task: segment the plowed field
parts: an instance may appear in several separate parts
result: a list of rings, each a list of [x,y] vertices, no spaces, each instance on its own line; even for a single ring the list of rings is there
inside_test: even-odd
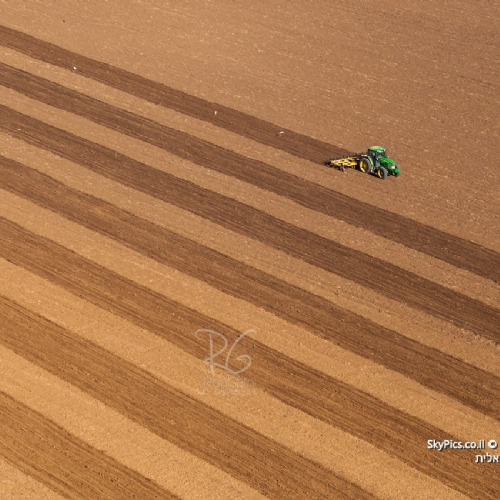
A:
[[[498,148],[500,141],[500,8],[487,2],[362,1],[356,2],[300,0],[244,3],[234,0],[172,2],[155,0],[117,2],[0,2],[0,499],[14,499],[355,500],[496,499],[500,498],[500,231]],[[403,170],[401,177],[383,180],[352,170],[343,173],[323,166],[325,158],[349,155],[376,144],[384,145]]]

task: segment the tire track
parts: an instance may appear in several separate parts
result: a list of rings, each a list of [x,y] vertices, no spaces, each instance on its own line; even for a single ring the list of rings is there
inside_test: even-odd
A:
[[[10,463],[66,498],[78,500],[86,499],[91,500],[122,500],[126,498],[140,498],[146,500],[181,500],[153,482],[88,445],[51,421],[0,390],[0,454]],[[8,323],[13,332],[22,329],[21,325]],[[3,320],[6,315],[1,314]]]
[[[224,292],[258,306],[279,317],[298,325],[335,344],[402,374],[425,386],[454,398],[498,420],[500,406],[500,379],[489,373],[462,362],[435,349],[427,347],[353,313],[340,308],[328,301],[208,248],[88,195],[82,194],[43,174],[0,156],[0,186],[55,212],[89,229],[103,234],[140,253],[203,281]],[[4,219],[0,225],[13,241],[25,241],[29,232],[16,230]],[[43,275],[50,280],[59,279],[67,273],[55,262],[59,275]],[[14,259],[19,258],[7,245],[3,250]],[[54,243],[53,249],[63,261],[65,257]],[[38,266],[30,264],[32,272],[39,273]],[[202,326],[193,325],[194,330],[207,327],[205,322]],[[81,276],[82,283],[88,278]],[[96,285],[89,283],[90,290]],[[63,286],[69,286],[66,279]]]
[[[328,499],[338,495],[348,499],[371,499],[375,497],[351,483],[336,476],[329,470],[292,452],[280,444],[265,437],[245,426],[160,381],[140,368],[85,340],[7,299],[0,297],[0,313],[2,321],[0,342],[24,358],[77,387],[177,446],[222,469],[272,499]]]
[[[39,121],[0,105],[0,129],[15,137],[48,150],[105,176],[208,219],[236,232],[260,241],[313,265],[370,288],[383,295],[450,322],[460,327],[471,329],[477,334],[499,343],[500,337],[497,326],[500,321],[500,313],[498,309],[454,291],[396,266],[287,223],[254,208],[133,160],[114,151]]]
[[[82,116],[99,124],[154,145],[195,163],[234,177],[288,198],[303,206],[326,214],[429,255],[497,282],[500,281],[500,254],[476,244],[390,212],[327,189],[266,164],[235,153],[184,133],[104,103],[44,79],[1,63],[0,84],[45,103]]]
[[[477,484],[489,483],[482,476],[484,470],[474,466],[471,456],[461,455],[453,458],[427,450],[425,445],[430,436],[438,440],[450,439],[449,435],[419,419],[397,410],[375,398],[327,376],[260,344],[254,340],[250,342],[245,339],[242,343],[246,353],[253,357],[252,378],[263,388],[282,401],[366,441],[453,488],[466,492],[466,483]],[[218,331],[227,333],[229,343],[234,342],[239,333],[221,324],[144,287],[138,285],[65,249],[59,245],[20,229],[14,223],[0,224],[8,240],[23,241],[23,248],[7,250],[0,241],[2,256],[7,260],[65,288],[72,293],[165,339],[198,358],[205,359],[206,351],[194,335],[185,335],[209,324]],[[462,483],[463,476],[469,479]]]

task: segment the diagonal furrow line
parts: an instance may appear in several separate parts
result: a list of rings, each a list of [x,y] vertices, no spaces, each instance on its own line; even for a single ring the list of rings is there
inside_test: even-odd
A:
[[[450,467],[450,457],[427,450],[425,445],[430,436],[437,440],[451,439],[447,434],[418,419],[393,408],[379,400],[343,383],[339,382],[253,340],[245,339],[241,348],[254,359],[252,366],[252,379],[271,394],[285,402],[363,439],[382,449],[423,472],[454,488],[467,490],[471,481],[487,489],[487,477],[464,455]],[[5,255],[9,260],[59,284],[75,294],[172,342],[202,360],[206,354],[205,349],[192,333],[201,326],[210,324],[220,332],[229,333],[228,340],[234,342],[239,333],[205,316],[76,255],[63,247],[25,231],[16,231],[15,224],[8,224],[14,231],[6,230],[3,234],[23,243],[24,248]],[[7,347],[14,349],[20,332],[3,333]],[[34,351],[52,351],[41,347],[52,343],[37,336],[40,346],[31,346]],[[73,367],[62,353],[53,354]],[[119,374],[119,381],[131,380],[129,376]],[[99,376],[91,373],[88,380],[101,380]],[[110,363],[97,361],[98,365],[114,366],[116,362]],[[144,387],[144,382],[137,385],[127,382],[128,387]],[[86,354],[85,358],[94,359],[93,354]],[[159,394],[158,390],[151,390],[151,394]],[[57,328],[51,325],[51,333]],[[57,340],[57,346],[61,346],[61,340]]]
[[[318,267],[370,288],[379,293],[462,327],[471,329],[478,334],[498,342],[500,338],[498,328],[500,313],[498,309],[449,289],[396,266],[287,223],[254,208],[133,160],[114,151],[76,136],[0,105],[0,129],[16,137],[48,150],[114,180],[201,216],[236,232],[260,241]]]
[[[327,500],[340,495],[347,499],[370,499],[375,498],[357,486],[337,476],[324,467],[293,452],[289,449],[163,382],[137,366],[37,315],[8,299],[0,297],[0,342],[24,358],[77,387],[166,440],[206,461],[245,482],[271,499],[282,500],[310,498]]]
[[[355,353],[398,372],[432,389],[448,395],[496,419],[500,409],[500,380],[495,376],[412,340],[341,308],[324,299],[235,260],[91,196],[82,194],[43,174],[0,156],[0,186],[5,188],[92,230],[108,236],[140,253],[206,282],[217,289],[248,302]],[[2,249],[6,258],[20,258],[6,240]],[[10,238],[25,241],[30,233],[16,231]],[[56,260],[53,265],[58,271],[58,279],[66,275]],[[4,221],[0,225],[7,236],[10,226]],[[33,272],[40,268],[31,262]],[[54,252],[61,253],[55,245]],[[433,374],[432,378],[427,377],[429,372]],[[48,279],[55,279],[52,273]]]
[[[74,500],[122,500],[126,498],[138,498],[146,500],[181,500],[149,479],[148,479],[70,434],[50,420],[5,393],[0,393],[0,455],[12,464],[66,498]],[[6,326],[16,331],[19,326],[7,322]],[[32,335],[37,330],[31,330]]]
[[[242,136],[286,152],[300,158],[322,163],[326,152],[330,155],[346,155],[351,153],[344,149],[284,128],[253,116],[221,105],[213,103],[130,72],[70,51],[0,24],[0,45],[19,51],[31,57],[65,69],[77,67],[80,74],[109,86],[141,98],[150,102],[207,122]],[[214,116],[214,106],[221,112]],[[285,134],[277,136],[277,131],[285,131]]]
[[[494,251],[422,224],[337,193],[261,162],[251,159],[176,130],[102,102],[44,79],[0,63],[0,84],[6,86],[42,102],[79,115],[107,127],[149,143],[195,163],[237,178],[291,199],[302,206],[321,212],[399,243],[495,281],[500,281],[500,255]]]

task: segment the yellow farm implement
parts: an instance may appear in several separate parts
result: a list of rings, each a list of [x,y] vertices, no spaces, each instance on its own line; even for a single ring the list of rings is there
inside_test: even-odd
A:
[[[348,157],[337,159],[329,159],[324,163],[329,166],[339,168],[337,169],[343,170],[346,168],[355,168],[359,166],[360,159],[359,156],[351,156],[353,157]]]

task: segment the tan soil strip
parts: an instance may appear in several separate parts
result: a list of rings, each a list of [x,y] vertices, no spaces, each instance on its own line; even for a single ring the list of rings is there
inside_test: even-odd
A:
[[[470,458],[461,453],[454,456],[453,466],[441,455],[422,449],[421,443],[426,443],[429,435],[436,435],[441,440],[450,435],[385,405],[381,402],[340,383],[336,383],[306,367],[290,363],[287,358],[276,353],[269,353],[266,348],[255,342],[245,342],[245,351],[260,362],[253,370],[254,379],[264,388],[291,405],[305,407],[306,412],[331,423],[374,444],[435,478],[464,492],[469,490],[462,478],[467,477],[469,482],[484,484],[483,476],[485,469],[476,468]],[[139,325],[178,344],[180,337],[185,344],[186,350],[195,354],[200,348],[199,343],[189,348],[193,342],[184,332],[195,330],[208,321],[192,310],[187,318],[178,304],[171,312],[166,298],[157,297],[151,290],[142,298],[139,287],[117,276],[74,255],[69,259],[66,250],[29,233],[17,230],[13,232],[14,226],[2,224],[3,234],[12,241],[24,241],[23,249],[7,253],[7,259],[15,263],[20,263],[19,256],[26,249],[30,258],[22,257],[22,265],[38,273],[50,266],[49,278],[106,309],[117,312]],[[161,318],[153,318],[149,311],[162,311]],[[235,341],[237,332],[228,332],[229,342]],[[228,331],[212,320],[213,327],[219,331]],[[284,373],[290,381],[289,389],[284,389]],[[167,331],[162,325],[167,317],[168,321]],[[78,282],[76,289],[68,278]],[[102,302],[102,291],[108,296]],[[37,265],[29,261],[36,257]],[[140,382],[131,382],[132,387]],[[2,248],[4,257],[6,248]],[[485,484],[486,492],[490,488]],[[132,286],[131,294],[127,291]]]
[[[111,314],[16,266],[0,261],[1,269],[8,282],[16,284],[0,291],[10,299],[130,362],[146,368],[148,372],[193,397],[204,402],[293,450],[323,465],[383,499],[425,499],[431,490],[439,499],[457,499],[461,495],[363,441],[319,421],[278,401],[262,392],[257,385],[248,385],[240,394],[233,392],[217,395],[214,383],[229,384],[231,377],[210,374],[208,367],[175,346]],[[206,495],[213,491],[212,498],[255,498],[239,487],[239,495],[228,495],[228,481],[222,472],[218,474],[211,471],[209,465],[202,466],[193,459],[191,464],[179,457],[181,452],[167,442],[157,439],[145,430],[116,415],[113,411],[69,385],[39,369],[4,348],[0,348],[0,360],[10,379],[0,379],[0,389],[47,416],[69,431],[127,465],[133,460],[132,467],[183,498],[193,498],[178,489],[184,485],[174,481],[178,474],[182,480],[186,474],[182,467],[191,470],[192,479]],[[168,456],[168,464],[159,458]],[[474,434],[469,431],[467,440]],[[168,481],[164,481],[168,469]],[[130,455],[130,446],[135,449]]]
[[[500,435],[500,423],[437,392],[428,390],[410,379],[322,340],[303,329],[276,317],[251,304],[224,294],[205,283],[143,256],[106,237],[89,230],[10,193],[3,191],[0,206],[2,214],[33,233],[53,241],[102,266],[179,304],[180,309],[188,308],[197,311],[210,322],[204,325],[211,328],[216,324],[225,325],[234,331],[242,331],[252,326],[258,333],[252,341],[267,347],[280,365],[276,370],[291,371],[281,354],[318,372],[355,387],[397,409],[423,420],[428,423],[463,440],[480,439],[485,435]],[[29,279],[17,267],[15,272],[8,266],[2,266],[2,272],[6,278],[3,294],[10,297],[10,292],[31,289],[28,285],[38,278],[29,273]],[[186,346],[186,338],[179,342],[174,339],[175,343],[198,357],[207,355],[206,351],[196,352],[193,346]],[[61,324],[60,316],[53,317],[49,303],[41,312],[43,316]],[[483,355],[490,358],[490,368],[498,369],[498,358],[483,350]],[[40,298],[24,306],[36,311],[41,302]],[[75,324],[71,323],[65,327],[75,331]],[[93,310],[88,316],[92,318],[99,316]],[[43,297],[51,292],[47,291],[38,294]],[[65,310],[71,308],[69,304],[61,308]],[[60,297],[61,291],[52,294]],[[17,294],[12,300],[20,300]]]
[[[184,500],[219,500],[225,497],[264,500],[263,496],[227,474],[164,440],[68,383],[54,376],[0,345],[0,363],[4,376],[0,377],[0,390],[43,416],[95,449],[102,451],[109,457]],[[68,309],[54,307],[58,296],[50,294],[51,309],[57,309],[62,316],[72,317],[71,304]],[[26,296],[26,289],[31,294],[45,290],[29,285],[23,292],[11,295]],[[80,315],[78,320],[82,326],[91,317]],[[102,340],[103,328],[92,328]]]
[[[38,316],[5,298],[0,298],[0,312],[2,319],[0,343],[58,377],[72,384],[163,438],[221,469],[273,499],[307,499],[311,489],[318,498],[330,498],[336,494],[341,494],[346,498],[375,498],[356,486],[336,476],[325,468],[292,452],[275,441],[270,440],[155,378],[140,368]],[[479,490],[488,490],[480,485]]]
[[[327,273],[252,239],[243,239],[237,234],[188,212],[105,178],[49,152],[28,146],[22,141],[0,133],[4,153],[30,167],[54,178],[68,186],[103,200],[131,213],[224,254],[328,300],[340,307],[351,311],[414,340],[500,376],[500,347],[473,335],[469,332],[376,294],[372,291],[333,274]],[[22,222],[11,207],[25,206],[30,202],[4,191],[2,213],[11,219]],[[476,276],[477,285],[483,285],[485,294],[490,294],[493,301],[499,295],[495,286],[489,286]],[[222,318],[223,309],[207,312],[212,317]],[[308,334],[307,344],[309,348],[318,341]],[[199,281],[192,286],[197,290],[206,285]],[[296,339],[302,343],[305,332],[301,331]],[[115,269],[111,263],[100,261],[106,267]],[[459,289],[472,284],[467,279]],[[26,226],[36,233],[36,227]],[[230,297],[226,296],[220,300],[228,301]],[[324,348],[318,348],[318,353],[324,352]],[[210,295],[218,292],[211,288]],[[57,221],[55,225],[60,226],[63,221]],[[279,351],[284,346],[275,346]],[[191,279],[184,275],[183,280]],[[314,364],[319,367],[317,358]],[[66,246],[64,241],[57,240]],[[109,247],[109,240],[105,245]]]
[[[40,173],[15,162],[0,157],[1,176],[0,186],[62,214],[87,228],[101,232],[146,255],[202,280],[237,298],[241,298],[329,340],[342,347],[399,372],[433,389],[444,393],[497,419],[500,398],[495,397],[495,391],[499,390],[499,380],[495,377],[408,339],[361,317],[339,308],[330,302],[204,247],[97,199],[78,192]],[[430,379],[421,366],[426,366],[434,374]],[[464,380],[469,380],[468,384],[464,388]],[[485,379],[490,380],[485,388]],[[393,358],[387,355],[393,351]],[[54,193],[59,195],[56,200]]]
[[[0,391],[0,454],[11,463],[66,498],[95,500],[100,498],[108,500],[123,500],[124,495],[144,499],[174,499],[178,498],[157,485],[124,466],[65,431],[48,419]],[[15,328],[20,332],[20,325],[9,323],[8,327]],[[31,330],[31,334],[36,334],[36,330]]]
[[[289,198],[304,206],[338,218],[414,249],[496,281],[500,281],[500,254],[462,239],[334,192],[286,173],[268,165],[220,148],[183,133],[98,101],[56,84],[0,63],[2,70],[2,84],[53,106],[78,114],[95,122],[157,146],[196,163],[233,176]]]
[[[0,458],[0,492],[2,500],[63,500],[63,497],[29,475],[24,473],[19,469],[8,462],[4,458]]]
[[[306,208],[288,199],[231,177],[193,164],[156,147],[120,134],[64,111],[60,111],[6,88],[2,94],[0,102],[17,111],[56,126],[63,120],[65,130],[91,141],[111,148],[133,159],[220,194],[237,200],[293,225],[395,265],[451,289],[495,307],[500,301],[500,288],[491,281],[374,234],[318,212]],[[243,138],[226,132],[221,138],[220,130],[213,126],[167,109],[152,105],[147,102],[75,74],[68,78],[67,71],[47,65],[5,49],[4,59],[17,68],[29,67],[31,72],[62,84],[101,100],[139,114],[224,147],[230,147],[247,156],[260,158],[264,161],[291,162],[290,158],[277,158],[277,151],[249,140],[245,147],[240,147]],[[310,167],[302,165],[300,169],[303,175]],[[17,141],[4,134],[7,141]],[[4,145],[3,154],[9,156]]]
[[[34,145],[48,149],[76,162],[81,163],[97,172],[184,208],[250,237],[255,238],[319,267],[370,287],[382,294],[403,302],[462,327],[473,328],[475,333],[497,342],[500,334],[497,327],[500,315],[499,310],[382,261],[276,219],[258,210],[189,183],[170,175],[134,161],[127,157],[26,116],[0,105],[0,111],[3,116],[0,127],[5,131]],[[92,150],[92,164],[88,158],[88,147]],[[213,203],[203,203],[208,197]]]

